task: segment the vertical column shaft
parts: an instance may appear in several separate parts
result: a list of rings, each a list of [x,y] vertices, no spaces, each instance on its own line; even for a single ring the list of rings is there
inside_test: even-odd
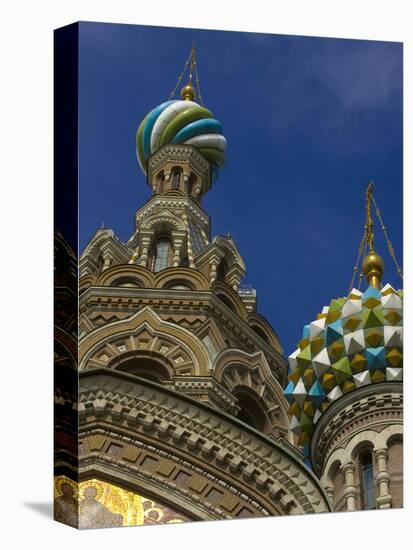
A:
[[[389,492],[390,476],[387,469],[387,458],[388,454],[386,448],[381,448],[374,451],[377,467],[377,473],[375,478],[377,487],[378,489],[377,506],[380,509],[386,509],[391,507],[391,496]]]
[[[357,491],[356,491],[354,474],[355,470],[355,466],[353,462],[348,462],[343,466],[343,470],[345,478],[345,489],[344,493],[346,500],[347,511],[356,511],[356,499]]]

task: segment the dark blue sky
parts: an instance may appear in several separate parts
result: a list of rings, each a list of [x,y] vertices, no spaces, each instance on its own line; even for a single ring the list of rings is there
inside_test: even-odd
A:
[[[86,23],[80,29],[80,247],[81,251],[101,223],[113,229],[122,240],[128,240],[133,231],[133,214],[151,195],[136,159],[135,136],[138,125],[147,112],[168,98],[188,56],[192,41],[196,39],[198,67],[204,103],[222,124],[228,141],[227,162],[217,182],[205,198],[203,206],[212,217],[212,235],[231,233],[246,261],[247,273],[244,283],[252,284],[257,290],[259,312],[266,317],[279,335],[286,354],[294,350],[302,330],[331,299],[347,293],[364,225],[364,193],[369,180],[375,181],[375,195],[400,261],[402,252],[402,44],[398,43],[122,25]],[[385,280],[400,289],[401,285],[377,224],[377,247],[386,262]]]

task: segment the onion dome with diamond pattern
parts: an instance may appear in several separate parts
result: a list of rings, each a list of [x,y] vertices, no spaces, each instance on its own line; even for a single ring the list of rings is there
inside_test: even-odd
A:
[[[403,312],[402,308],[403,298],[402,290],[395,290],[390,284],[386,284],[382,289],[371,285],[363,292],[354,288],[346,298],[333,299],[322,311],[314,321],[304,327],[303,336],[296,351],[289,356],[290,371],[288,384],[284,393],[290,404],[290,430],[298,436],[298,442],[306,451],[316,424],[322,415],[336,400],[362,386],[388,381],[402,381],[403,347],[402,340]]]
[[[353,287],[347,297],[334,299],[321,312],[314,321],[304,327],[302,339],[298,342],[298,349],[289,356],[289,381],[283,393],[289,402],[290,429],[297,437],[297,444],[303,448],[304,454],[308,456],[312,435],[319,420],[329,407],[344,395],[355,391],[364,386],[386,382],[401,382],[403,378],[403,290],[396,290],[388,283],[383,288],[381,282],[385,264],[380,255],[375,252],[372,211],[374,209],[386,239],[390,255],[393,259],[398,273],[402,279],[402,274],[380,213],[373,195],[373,183],[369,182],[366,193],[366,222],[352,281],[351,288],[364,250],[365,255],[361,265],[360,281],[365,276],[369,287],[363,292]]]

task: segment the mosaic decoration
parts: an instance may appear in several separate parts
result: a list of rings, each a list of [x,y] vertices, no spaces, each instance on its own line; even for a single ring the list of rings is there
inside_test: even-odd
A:
[[[77,521],[80,529],[126,526],[182,523],[188,521],[188,518],[164,505],[131,491],[126,490],[120,487],[101,480],[94,479],[82,482],[78,485],[73,481],[65,476],[57,476],[55,480],[54,493],[54,514],[56,520],[77,527]]]
[[[193,101],[185,100],[171,100],[163,103],[152,110],[144,119],[139,126],[136,137],[136,144],[138,160],[142,170],[146,175],[148,158],[165,144],[169,143],[193,145],[211,164],[213,181],[218,177],[219,168],[223,166],[225,159],[225,153],[227,142],[223,134],[222,126],[214,117],[212,112]]]
[[[403,290],[396,291],[390,284],[379,290],[370,285],[363,293],[356,289],[352,290],[347,298],[332,299],[329,306],[325,306],[315,321],[305,326],[297,350],[289,356],[289,382],[284,391],[285,396],[289,402],[290,430],[298,436],[298,442],[304,449],[304,454],[308,456],[311,437],[317,422],[330,405],[344,395],[366,385],[387,381],[401,381],[403,376],[403,309]]]

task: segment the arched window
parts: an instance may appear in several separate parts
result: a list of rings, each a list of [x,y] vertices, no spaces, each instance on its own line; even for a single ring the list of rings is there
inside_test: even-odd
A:
[[[265,413],[257,397],[255,397],[247,388],[237,387],[233,393],[237,399],[237,403],[240,408],[237,417],[247,424],[258,430],[263,431],[267,422]]]
[[[222,294],[217,294],[217,297],[230,309],[235,312],[236,312],[236,309],[234,305],[228,297]]]
[[[147,357],[133,357],[122,362],[116,369],[133,375],[159,383],[164,380],[168,380],[171,378],[167,368],[159,361],[155,359]]]
[[[252,330],[261,338],[267,343],[269,343],[269,340],[267,334],[259,327],[255,325],[251,326]]]
[[[187,184],[187,193],[188,195],[192,195],[194,184],[196,183],[197,179],[196,175],[192,173],[191,173],[188,179]]]
[[[175,190],[179,190],[180,181],[181,175],[181,169],[177,168],[174,168],[172,174],[172,189]]]
[[[226,277],[227,269],[227,268],[226,264],[224,260],[221,260],[221,261],[217,268],[216,276],[216,280],[219,281],[224,282]]]
[[[163,186],[165,178],[163,170],[157,174],[156,179],[156,192],[160,194],[163,192]]]
[[[370,510],[375,508],[375,485],[373,465],[372,454],[371,450],[365,450],[359,455],[360,478],[360,482],[362,506],[363,510]]]
[[[141,288],[143,287],[142,283],[138,280],[132,277],[122,277],[115,279],[111,284],[111,286],[120,287]]]
[[[166,238],[161,238],[156,242],[155,249],[155,254],[154,271],[157,272],[167,268],[169,265],[169,261],[171,249],[170,241]]]
[[[169,281],[164,287],[165,289],[170,290],[192,290],[194,289],[192,285],[186,281],[177,279],[178,280]]]

